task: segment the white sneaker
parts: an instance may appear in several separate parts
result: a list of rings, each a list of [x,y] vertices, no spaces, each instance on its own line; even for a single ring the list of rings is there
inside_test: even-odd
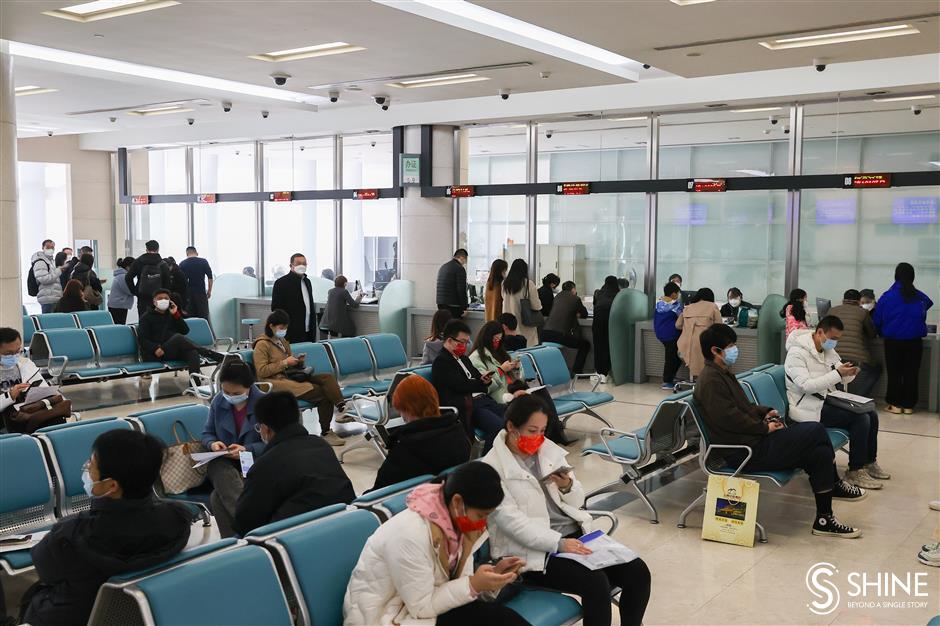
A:
[[[608,377],[607,375],[599,374],[598,376],[600,384],[607,384],[608,382]]]
[[[854,486],[869,490],[878,490],[883,488],[882,483],[875,480],[863,469],[857,470],[848,470],[845,472],[844,481]]]
[[[940,500],[936,500],[929,502],[929,508],[933,510],[940,511]]]
[[[918,557],[918,561],[926,565],[934,567],[940,567],[940,547],[936,547],[932,550],[919,552]]]

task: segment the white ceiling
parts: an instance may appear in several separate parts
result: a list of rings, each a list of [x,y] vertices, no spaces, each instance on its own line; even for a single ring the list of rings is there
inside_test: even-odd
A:
[[[837,65],[851,61],[940,53],[937,0],[779,2],[774,0],[730,0],[680,7],[666,0],[616,2],[588,0],[543,2],[481,1],[476,3],[653,65],[632,87],[616,76],[364,0],[305,2],[281,0],[182,0],[178,6],[86,24],[58,19],[41,14],[70,3],[41,0],[3,0],[0,4],[0,38],[271,87],[270,73],[279,69],[294,75],[284,89],[326,95],[306,89],[311,85],[523,61],[532,63],[529,67],[478,73],[492,80],[457,85],[405,90],[363,82],[361,92],[343,92],[338,103],[321,105],[317,114],[284,103],[150,80],[86,70],[18,57],[15,61],[15,84],[56,88],[57,92],[16,98],[19,125],[53,129],[57,132],[103,133],[115,137],[116,146],[132,138],[137,145],[160,142],[165,133],[173,143],[218,138],[273,136],[388,128],[402,121],[394,112],[409,109],[408,119],[431,122],[462,121],[495,117],[494,111],[505,110],[505,118],[527,118],[548,103],[568,113],[595,108],[588,95],[598,88],[629,87],[633,92],[682,93],[685,77],[719,76],[766,70],[767,94],[774,91],[772,70],[797,66],[817,94],[829,80],[837,91]],[[811,29],[832,30],[851,24],[933,14],[911,22],[922,31],[920,35],[786,51],[769,51],[756,44],[756,37]],[[68,112],[145,104],[185,98],[208,98],[213,104],[184,114],[142,117],[113,112],[71,117]],[[280,63],[251,60],[248,55],[340,40],[367,48],[363,51]],[[731,98],[712,89],[674,98],[688,109],[690,99]],[[655,49],[698,41],[735,40],[751,37],[748,41],[687,47],[669,52]],[[879,85],[897,79],[892,75],[875,73],[864,80],[856,77],[852,86]],[[935,61],[933,74],[911,86],[935,91],[940,77],[940,61]],[[808,66],[813,56],[826,56],[835,65],[819,76]],[[392,109],[384,113],[370,103],[372,94],[391,94]],[[604,111],[632,110],[638,101],[626,97]],[[499,88],[508,88],[518,95],[503,103],[495,96]],[[235,104],[232,113],[223,113],[218,102],[231,99]],[[271,110],[271,119],[261,121],[261,110]],[[196,120],[193,128],[186,125],[187,116]],[[540,79],[539,72],[551,72],[549,79]],[[486,97],[487,107],[473,104]]]

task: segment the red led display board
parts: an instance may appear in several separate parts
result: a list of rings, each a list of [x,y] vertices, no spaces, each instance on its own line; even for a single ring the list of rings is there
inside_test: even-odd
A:
[[[854,174],[844,176],[843,188],[886,188],[891,186],[891,174]]]
[[[279,192],[271,192],[269,195],[269,201],[277,202],[281,202],[292,201],[293,197],[293,192],[289,191],[283,191]]]
[[[475,194],[475,187],[470,185],[462,185],[460,186],[451,186],[446,188],[446,196],[454,198],[473,197]]]
[[[358,200],[371,200],[378,199],[379,195],[378,189],[360,189],[354,191],[353,195],[353,199]]]
[[[562,183],[557,186],[556,191],[556,195],[586,195],[590,194],[590,183],[582,182],[577,183]]]
[[[715,179],[689,179],[688,184],[688,191],[697,193],[706,192],[726,192],[726,179]]]
[[[149,195],[133,195],[132,198],[132,204],[137,205],[149,205]]]
[[[216,194],[212,193],[205,194],[199,194],[197,198],[197,203],[205,203],[212,204],[217,202],[217,198]]]

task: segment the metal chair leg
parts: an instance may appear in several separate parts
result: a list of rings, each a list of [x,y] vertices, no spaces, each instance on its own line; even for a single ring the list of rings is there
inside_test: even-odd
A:
[[[759,522],[755,522],[759,540],[760,543],[767,543],[768,541],[765,529]]]
[[[685,528],[686,526],[685,522],[687,517],[690,512],[700,504],[704,502],[706,495],[706,490],[704,487],[702,492],[680,515],[679,520],[677,526],[680,528]]]
[[[623,490],[627,486],[627,482],[622,477],[619,479],[611,482],[587,493],[584,500],[585,504],[592,498],[607,493],[615,493]]]
[[[613,428],[612,424],[607,420],[598,414],[591,408],[586,408],[584,412],[594,418],[600,421],[608,428]]]
[[[650,519],[650,523],[655,524],[659,523],[657,510],[654,505],[640,488],[636,481],[631,481],[631,483],[641,500],[646,504],[652,514],[652,518]]]

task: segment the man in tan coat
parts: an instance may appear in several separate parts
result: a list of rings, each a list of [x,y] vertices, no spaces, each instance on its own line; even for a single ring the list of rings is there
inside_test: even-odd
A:
[[[870,397],[873,389],[880,377],[882,368],[872,357],[870,349],[870,342],[877,334],[869,312],[860,305],[860,291],[850,288],[844,294],[842,304],[830,309],[829,314],[838,317],[845,327],[839,342],[839,353],[842,358],[851,362],[860,368],[858,375],[848,386],[848,391],[861,396]]]

